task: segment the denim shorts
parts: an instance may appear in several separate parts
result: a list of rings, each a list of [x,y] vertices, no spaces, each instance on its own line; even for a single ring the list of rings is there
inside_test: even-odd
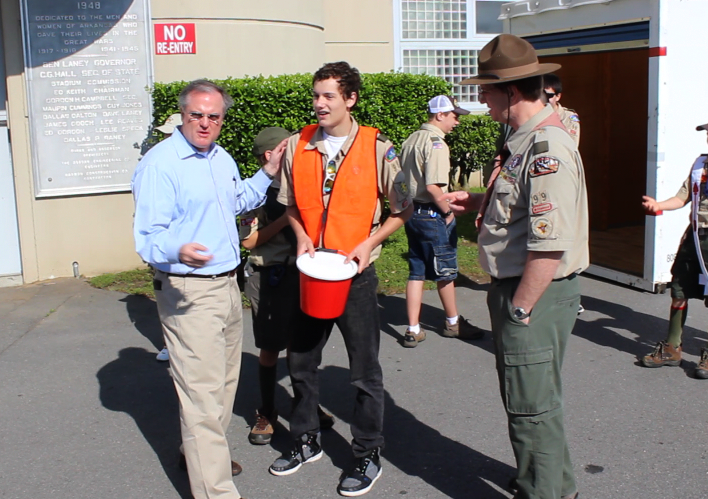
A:
[[[409,280],[447,281],[456,279],[458,271],[457,258],[457,232],[455,219],[448,225],[440,214],[432,211],[416,209],[409,220],[405,224],[405,229],[408,241],[409,251]]]

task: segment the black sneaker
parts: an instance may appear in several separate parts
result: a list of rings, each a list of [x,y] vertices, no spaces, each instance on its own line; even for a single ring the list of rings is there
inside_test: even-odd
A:
[[[708,348],[701,348],[701,354],[699,362],[694,372],[694,376],[699,379],[708,379]]]
[[[303,434],[295,443],[295,448],[288,454],[284,454],[273,463],[269,468],[270,473],[277,476],[286,476],[294,473],[305,463],[313,462],[319,460],[322,456],[323,452],[319,443],[319,434],[313,435]]]
[[[379,454],[379,449],[377,448],[368,455],[357,459],[357,465],[342,477],[337,489],[338,493],[346,497],[356,497],[368,493],[382,473],[382,469]]]

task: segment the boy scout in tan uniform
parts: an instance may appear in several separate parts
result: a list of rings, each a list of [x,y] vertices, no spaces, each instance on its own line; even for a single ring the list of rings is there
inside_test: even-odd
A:
[[[248,275],[244,291],[251,303],[252,323],[256,347],[260,349],[258,377],[262,403],[256,413],[256,421],[248,435],[249,443],[256,445],[264,445],[270,443],[278,415],[275,409],[275,389],[277,381],[277,362],[280,352],[288,347],[292,336],[302,315],[299,302],[299,274],[295,266],[295,237],[288,223],[285,207],[276,201],[280,185],[275,179],[267,191],[265,204],[239,218],[239,236],[244,247],[250,251],[248,262]],[[253,153],[261,163],[267,162],[272,150],[283,140],[291,136],[291,132],[279,127],[270,127],[261,131],[254,140]],[[333,418],[318,407],[321,428],[330,428],[334,423]]]
[[[681,341],[688,310],[688,299],[692,298],[705,300],[708,289],[703,281],[708,281],[705,259],[708,255],[708,155],[701,155],[694,163],[691,172],[675,196],[659,203],[648,195],[643,197],[643,206],[647,212],[654,214],[664,210],[668,211],[678,209],[690,203],[692,204],[691,223],[684,233],[674,262],[671,269],[672,279],[670,284],[672,300],[669,317],[669,327],[667,338],[657,344],[653,352],[642,358],[642,364],[646,367],[679,366],[683,355]],[[702,348],[699,362],[694,372],[694,376],[699,379],[708,379],[708,348]],[[708,123],[695,128],[699,131],[704,130],[708,131]]]
[[[564,430],[561,369],[566,346],[576,319],[580,296],[577,274],[589,265],[587,199],[582,161],[574,143],[552,108],[541,101],[543,82],[540,76],[558,68],[558,64],[539,64],[533,47],[525,40],[507,34],[497,36],[482,49],[479,58],[479,75],[460,83],[481,85],[481,102],[488,104],[493,120],[508,123],[515,131],[505,145],[501,164],[492,174],[490,186],[484,196],[461,193],[448,193],[453,209],[461,212],[480,208],[482,216],[479,236],[480,264],[493,277],[487,300],[491,319],[500,391],[507,415],[510,438],[517,462],[516,499],[575,499],[578,495]]]
[[[409,275],[406,290],[406,301],[409,325],[404,335],[403,346],[409,348],[416,347],[418,343],[426,339],[426,332],[419,323],[425,279],[435,281],[446,317],[443,333],[444,337],[475,340],[483,337],[485,333],[459,314],[457,310],[454,281],[458,275],[456,221],[447,201],[442,200],[441,196],[448,192],[450,168],[450,151],[443,138],[459,124],[458,116],[470,113],[459,107],[451,97],[441,94],[431,99],[428,104],[429,120],[403,142],[401,153],[402,168],[406,176],[406,181],[413,196],[414,212],[405,225],[409,249]]]
[[[562,95],[562,83],[559,77],[552,73],[544,76],[544,92],[548,101],[559,116],[563,125],[564,125],[574,140],[577,147],[579,147],[580,135],[580,120],[578,114],[573,110],[563,107],[560,103]]]

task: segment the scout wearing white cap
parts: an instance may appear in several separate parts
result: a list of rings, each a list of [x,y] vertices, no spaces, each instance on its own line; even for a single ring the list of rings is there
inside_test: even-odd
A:
[[[469,114],[469,111],[459,107],[454,99],[445,95],[439,95],[432,98],[428,103],[428,112],[431,114],[435,114],[441,112],[449,112],[451,111],[458,115],[465,115]]]
[[[181,114],[177,113],[169,116],[162,126],[156,127],[155,129],[160,131],[165,134],[172,134],[177,126],[183,125],[182,124]]]

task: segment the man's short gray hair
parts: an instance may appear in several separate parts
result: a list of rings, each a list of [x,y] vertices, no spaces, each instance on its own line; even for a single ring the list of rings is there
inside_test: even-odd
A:
[[[180,92],[178,99],[179,106],[181,111],[184,111],[186,107],[189,95],[193,93],[217,93],[221,95],[224,103],[224,113],[226,113],[234,103],[233,98],[221,87],[212,82],[205,79],[199,79],[191,82]]]

